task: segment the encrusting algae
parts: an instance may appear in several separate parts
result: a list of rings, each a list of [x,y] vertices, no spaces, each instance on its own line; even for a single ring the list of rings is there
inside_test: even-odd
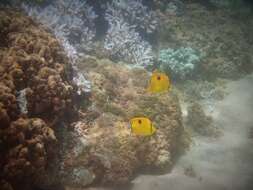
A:
[[[146,88],[150,77],[147,71],[143,69],[130,69],[123,65],[114,63],[106,59],[98,60],[90,57],[80,61],[80,67],[83,67],[87,73],[87,77],[91,81],[93,89],[91,96],[92,105],[85,112],[78,123],[73,123],[73,134],[75,138],[69,137],[69,143],[74,145],[64,150],[62,167],[65,168],[65,177],[63,181],[67,186],[86,186],[92,183],[118,185],[128,183],[133,177],[139,169],[146,168],[164,170],[171,168],[179,146],[182,145],[182,140],[184,132],[182,124],[181,112],[176,94],[170,93],[165,93],[159,94],[147,93]],[[143,136],[135,135],[129,128],[129,120],[139,116],[150,119],[157,130],[147,139]],[[90,181],[83,179],[76,182],[69,180],[68,176],[74,175],[72,171],[81,169],[81,167],[86,168],[88,175],[94,180]],[[88,114],[93,116],[92,122],[87,118]],[[92,59],[92,64],[88,61]],[[96,64],[93,64],[95,60]]]

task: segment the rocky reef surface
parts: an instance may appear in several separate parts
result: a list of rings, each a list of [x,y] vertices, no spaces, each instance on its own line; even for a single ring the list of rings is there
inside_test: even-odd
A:
[[[181,119],[181,112],[177,96],[172,92],[159,95],[147,94],[146,89],[150,74],[144,69],[131,69],[123,64],[117,64],[105,59],[98,60],[94,57],[86,57],[80,61],[79,69],[87,72],[87,78],[92,82],[92,89],[90,100],[77,94],[78,88],[73,82],[73,70],[69,60],[61,45],[49,31],[21,13],[7,9],[0,9],[0,16],[0,102],[0,181],[1,189],[8,190],[24,189],[28,190],[38,187],[49,187],[59,182],[68,187],[82,187],[93,184],[120,185],[128,183],[140,169],[166,171],[172,167],[179,146],[183,145],[182,141],[184,132]],[[158,132],[153,136],[148,138],[140,137],[131,134],[129,126],[129,119],[136,116],[146,116],[153,120]]]
[[[59,121],[63,122],[68,121],[75,111],[73,100],[74,100],[75,88],[71,83],[71,68],[67,59],[59,43],[52,35],[32,21],[31,19],[17,12],[6,9],[0,9],[0,16],[0,93],[0,182],[1,189],[30,189],[38,184],[43,183],[47,174],[47,170],[56,153],[54,149],[57,141],[54,131]]]
[[[68,186],[78,187],[96,183],[110,185],[120,185],[128,183],[140,169],[166,171],[172,167],[179,146],[183,145],[184,131],[182,124],[180,107],[177,97],[174,92],[156,95],[149,94],[146,90],[149,79],[149,73],[143,69],[130,69],[122,64],[117,64],[105,59],[99,60],[93,57],[89,57],[82,60],[79,65],[81,71],[84,69],[88,72],[87,78],[91,81],[93,90],[91,97],[92,103],[86,112],[82,114],[80,121],[72,124],[73,131],[68,133],[68,137],[64,135],[66,144],[64,149],[62,163],[63,175],[64,183]],[[129,119],[136,116],[145,116],[150,118],[154,123],[157,129],[157,133],[150,137],[143,137],[132,135],[129,126]]]
[[[45,189],[57,183],[64,185],[67,189],[77,189],[95,185],[110,185],[117,186],[126,184],[139,172],[169,171],[175,161],[179,147],[185,147],[189,142],[182,124],[189,126],[186,132],[193,136],[220,138],[221,133],[210,114],[214,108],[214,103],[225,96],[224,88],[225,78],[236,78],[252,71],[252,39],[253,23],[249,12],[240,12],[230,9],[204,5],[203,1],[158,0],[148,1],[133,0],[123,1],[104,1],[101,7],[91,1],[58,1],[40,7],[23,4],[23,9],[31,18],[5,8],[0,10],[0,185],[0,189],[9,190],[23,189],[30,190],[36,187]],[[154,95],[147,93],[146,89],[150,75],[149,70],[159,69],[165,72],[172,78],[173,86],[169,93]],[[130,133],[129,120],[137,116],[145,116],[151,118],[158,132],[150,137],[140,137]],[[88,80],[92,83],[88,98],[79,94],[86,89],[77,87],[78,83],[83,87]],[[94,28],[101,24],[107,26],[101,34],[95,34],[102,27]],[[192,167],[186,170],[187,175],[192,175]],[[185,122],[182,121],[182,115],[187,117]],[[97,7],[103,10],[100,15]],[[152,19],[154,23],[144,21]],[[102,18],[98,24],[94,22]]]

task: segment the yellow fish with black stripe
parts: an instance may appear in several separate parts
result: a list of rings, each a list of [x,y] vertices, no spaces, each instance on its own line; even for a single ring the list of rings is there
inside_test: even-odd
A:
[[[130,120],[131,128],[131,132],[137,135],[144,136],[149,136],[153,135],[156,131],[156,129],[152,123],[151,120],[145,117],[136,117]]]
[[[158,93],[165,92],[169,90],[171,85],[169,77],[165,74],[160,72],[155,71],[152,75],[148,86],[148,92],[154,93]]]

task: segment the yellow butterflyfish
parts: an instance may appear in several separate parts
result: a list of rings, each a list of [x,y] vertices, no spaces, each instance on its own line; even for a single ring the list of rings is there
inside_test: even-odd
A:
[[[149,85],[147,90],[150,92],[154,93],[158,93],[168,91],[170,88],[170,82],[169,78],[166,74],[154,71],[152,75],[150,80]]]
[[[130,120],[131,128],[131,132],[137,135],[145,136],[149,136],[154,134],[156,130],[156,129],[153,125],[150,119],[143,117],[136,117]]]

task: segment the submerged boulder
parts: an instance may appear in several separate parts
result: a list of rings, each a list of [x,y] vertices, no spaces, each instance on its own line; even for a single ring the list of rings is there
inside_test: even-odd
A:
[[[85,113],[83,113],[80,121],[72,125],[72,131],[67,139],[62,156],[63,181],[68,186],[80,186],[80,184],[73,180],[74,175],[72,171],[77,171],[85,167],[85,173],[89,176],[93,176],[92,181],[83,180],[82,187],[94,183],[99,184],[120,185],[128,183],[138,171],[143,169],[161,171],[167,171],[172,167],[175,157],[180,146],[184,135],[184,130],[182,124],[181,112],[178,99],[173,92],[155,95],[146,92],[146,88],[150,77],[148,72],[143,69],[130,69],[123,65],[114,63],[107,60],[96,60],[96,63],[91,65],[86,59],[80,63],[80,67],[85,68],[88,77],[92,84],[93,90],[91,96],[92,104]],[[129,126],[129,119],[138,116],[150,117],[158,131],[152,136],[146,137],[137,136],[131,133]]]

